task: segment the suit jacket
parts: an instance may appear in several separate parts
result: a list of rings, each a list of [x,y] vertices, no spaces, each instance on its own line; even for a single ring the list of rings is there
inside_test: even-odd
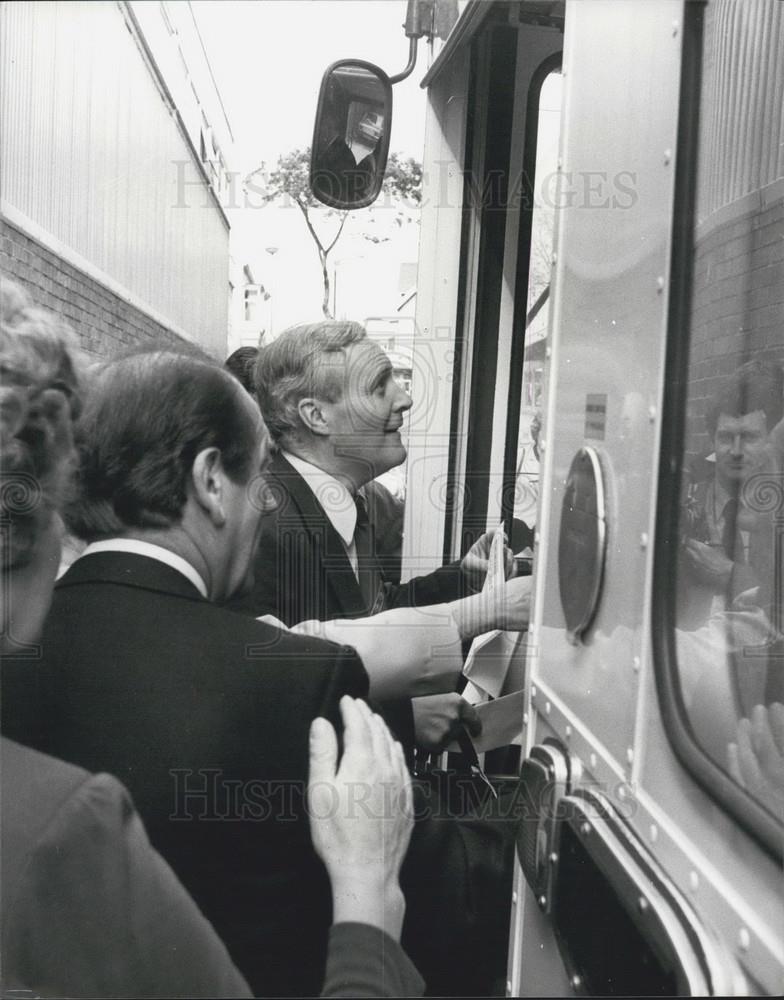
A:
[[[341,538],[305,480],[279,452],[265,473],[265,478],[277,502],[276,510],[264,518],[254,566],[254,584],[252,592],[229,605],[236,610],[257,616],[271,614],[289,626],[309,620],[323,621],[364,617],[370,613]],[[454,564],[404,584],[385,583],[385,609],[397,607],[425,607],[457,599],[467,592],[459,566]],[[413,718],[409,699],[384,702],[381,712],[395,735],[411,753],[414,745]],[[369,518],[378,510],[377,505],[373,501],[367,505]],[[379,567],[383,575],[384,561],[379,560]]]
[[[30,990],[41,996],[205,996],[251,996],[249,988],[229,958],[226,949],[164,860],[153,850],[125,788],[107,774],[95,775],[4,739],[0,742],[2,770],[2,961],[4,990]]]
[[[368,681],[360,659],[351,648],[290,634],[211,604],[178,571],[145,556],[109,552],[91,554],[77,561],[57,584],[42,638],[40,661],[9,660],[2,669],[4,728],[8,735],[87,769],[113,773],[129,788],[151,839],[219,933],[255,993],[317,993],[322,982],[331,906],[327,874],[312,848],[304,806],[310,721],[321,714],[339,726],[338,700],[344,694],[365,697]]]
[[[362,617],[369,613],[342,540],[305,480],[279,452],[273,459],[265,477],[278,502],[277,509],[263,518],[261,539],[255,561],[255,584],[251,593],[231,604],[233,608],[256,616],[271,614],[290,626],[303,621]],[[457,563],[402,584],[387,581],[384,607],[423,607],[455,600],[469,593]],[[373,518],[377,507],[371,495],[368,505],[369,518]],[[382,573],[387,567],[383,555],[379,562]]]
[[[153,849],[125,788],[108,774],[96,775],[4,739],[0,743],[2,774],[2,876],[0,882],[4,912],[1,961],[4,991],[27,990],[43,996],[172,997],[251,997],[251,992],[214,931],[160,855]],[[425,984],[399,945],[375,926],[343,922],[331,928],[323,996],[419,996]]]

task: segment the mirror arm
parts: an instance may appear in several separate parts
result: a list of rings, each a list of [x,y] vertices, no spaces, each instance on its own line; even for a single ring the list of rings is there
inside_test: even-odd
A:
[[[409,57],[408,62],[404,70],[400,73],[389,77],[390,83],[394,85],[410,76],[415,67],[417,59],[417,46],[418,38],[412,35],[409,39]]]

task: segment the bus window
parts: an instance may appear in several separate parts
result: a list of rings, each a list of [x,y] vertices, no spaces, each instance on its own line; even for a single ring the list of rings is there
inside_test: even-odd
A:
[[[544,391],[544,367],[548,325],[551,264],[553,246],[555,201],[553,181],[557,174],[562,79],[560,71],[551,71],[544,80],[539,93],[536,151],[525,320],[524,349],[515,471],[514,518],[532,528],[536,525],[540,455],[539,438],[542,428],[542,411]]]
[[[703,40],[685,60],[683,115],[698,115],[691,174],[678,182],[692,190],[681,214],[692,214],[680,265],[675,248],[669,384],[681,384],[684,394],[677,432],[673,432],[672,468],[680,469],[679,482],[661,484],[674,497],[666,540],[677,534],[678,545],[661,546],[659,559],[670,559],[669,681],[664,684],[665,713],[686,764],[749,826],[770,841],[784,819],[784,642],[782,632],[782,597],[784,593],[784,241],[781,234],[784,223],[784,78],[778,58],[784,49],[784,6],[774,0],[748,5],[738,0],[712,0],[691,18]],[[682,314],[677,317],[678,281],[683,283]],[[676,236],[682,220],[676,203]]]
[[[561,92],[562,78],[558,64],[560,56],[545,62],[531,88],[528,117],[536,141],[527,144],[521,191],[521,211],[519,235],[519,256],[526,263],[527,283],[521,290],[526,296],[517,298],[515,309],[515,342],[508,414],[509,423],[505,465],[505,520],[512,519],[511,545],[517,553],[533,548],[533,533],[537,520],[541,450],[540,439],[545,388],[545,359],[547,344],[551,267],[557,194],[557,165],[561,115]]]

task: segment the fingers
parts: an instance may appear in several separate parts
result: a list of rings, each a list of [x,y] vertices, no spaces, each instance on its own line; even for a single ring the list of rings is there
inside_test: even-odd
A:
[[[482,722],[475,708],[466,701],[461,698],[461,702],[458,721],[462,722],[472,737],[480,736],[482,730]]]
[[[344,695],[340,701],[340,710],[344,725],[344,749],[346,755],[359,754],[365,753],[371,742],[370,717],[370,710],[363,701]]]
[[[313,784],[334,780],[337,762],[338,745],[335,730],[329,721],[318,716],[312,721],[310,729],[310,759],[309,782]]]
[[[392,738],[386,725],[379,715],[371,713],[369,721],[370,727],[373,753],[380,766],[383,774],[384,766],[392,761]]]
[[[768,714],[770,726],[773,738],[780,754],[784,755],[784,706],[780,703],[772,703],[769,707]]]
[[[781,770],[783,764],[781,755],[769,723],[768,712],[764,705],[758,705],[752,710],[751,727],[751,742],[763,774],[772,777]]]
[[[515,571],[515,560],[513,551],[508,545],[504,545],[504,563],[505,579],[508,580],[512,577]]]

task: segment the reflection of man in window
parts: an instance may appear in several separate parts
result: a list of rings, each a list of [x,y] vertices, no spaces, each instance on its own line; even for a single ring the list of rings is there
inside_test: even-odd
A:
[[[761,474],[769,478],[771,487],[780,492],[781,457],[770,442],[770,433],[782,418],[783,377],[780,366],[753,361],[743,366],[722,385],[709,407],[706,417],[714,448],[713,461],[705,460],[705,468],[712,471],[693,488],[690,509],[690,538],[686,541],[685,558],[691,577],[726,598],[732,599],[742,592],[759,585],[769,598],[773,571],[772,559],[774,544],[772,515],[754,504],[754,478]]]

